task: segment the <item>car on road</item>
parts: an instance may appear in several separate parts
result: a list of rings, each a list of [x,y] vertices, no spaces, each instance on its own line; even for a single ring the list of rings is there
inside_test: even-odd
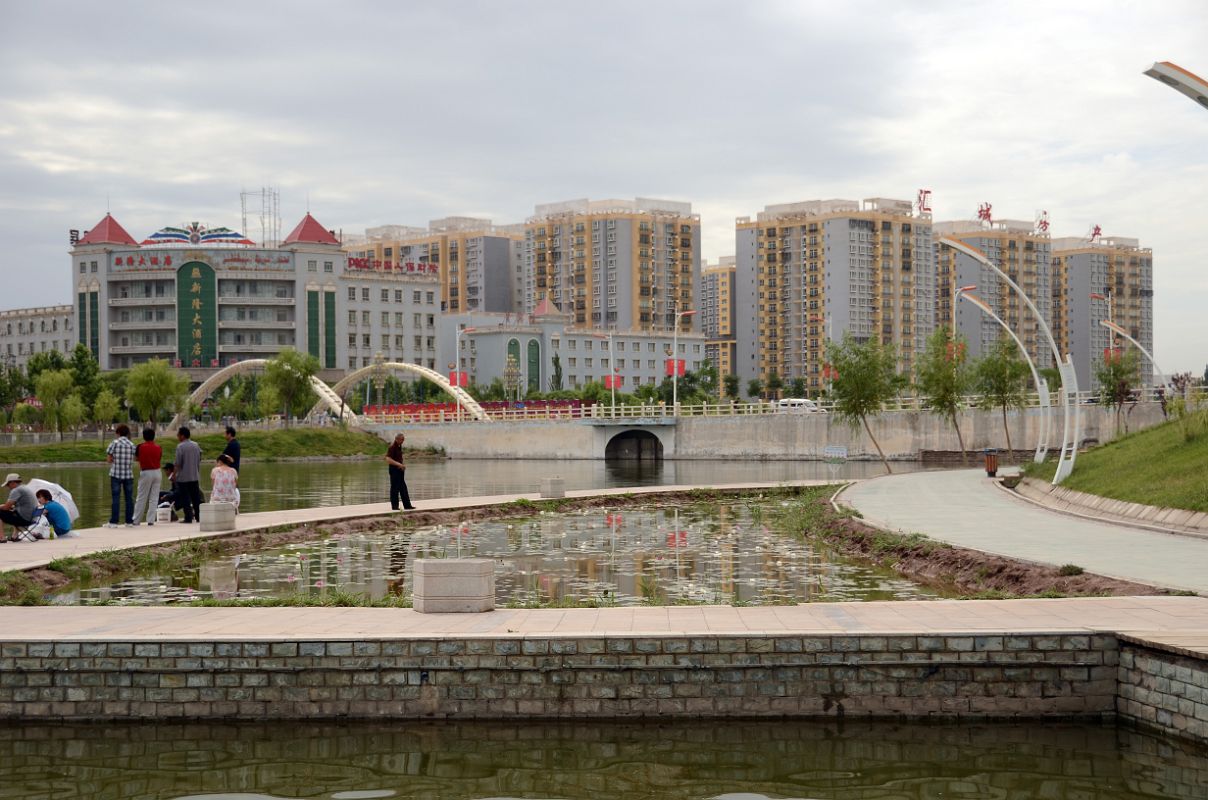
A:
[[[826,413],[825,409],[813,400],[801,398],[785,398],[778,401],[777,408],[777,413]]]

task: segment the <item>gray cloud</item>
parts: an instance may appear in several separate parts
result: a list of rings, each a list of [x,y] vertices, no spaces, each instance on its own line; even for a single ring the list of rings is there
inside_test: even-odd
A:
[[[922,185],[934,189],[937,218],[967,217],[986,199],[1004,216],[1025,217],[1047,208],[1057,235],[1079,235],[1093,222],[1156,248],[1158,360],[1179,368],[1202,368],[1204,332],[1191,310],[1208,300],[1195,231],[1206,213],[1208,114],[1139,74],[1152,60],[1170,59],[1195,69],[1208,12],[1192,1],[1163,4],[1161,15],[1123,3],[1037,3],[609,2],[531,2],[384,3],[213,3],[197,6],[144,3],[16,3],[6,6],[0,58],[0,235],[12,259],[0,271],[8,286],[34,268],[43,278],[0,300],[8,307],[65,302],[70,293],[65,231],[92,226],[109,206],[136,238],[188,219],[238,226],[240,188],[279,185],[286,229],[309,207],[326,226],[353,231],[380,223],[420,224],[446,214],[487,214],[502,222],[521,220],[538,203],[577,197],[651,196],[690,200],[702,214],[706,255],[712,259],[733,250],[733,219],[773,203],[821,197],[911,196]]]

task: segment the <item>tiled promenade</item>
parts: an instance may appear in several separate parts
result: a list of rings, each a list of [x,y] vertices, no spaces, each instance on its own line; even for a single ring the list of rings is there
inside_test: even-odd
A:
[[[867,522],[893,530],[922,533],[934,539],[964,547],[1028,561],[1055,565],[1076,564],[1090,573],[1208,595],[1208,539],[1151,531],[1106,521],[1078,518],[1044,509],[1004,491],[980,469],[910,473],[862,481],[843,491],[840,501],[859,510]]]

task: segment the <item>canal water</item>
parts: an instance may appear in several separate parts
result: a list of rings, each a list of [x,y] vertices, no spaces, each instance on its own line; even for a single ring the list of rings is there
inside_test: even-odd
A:
[[[414,460],[406,472],[411,497],[416,500],[536,492],[542,478],[561,476],[568,490],[664,485],[695,485],[740,482],[777,482],[786,480],[864,478],[885,473],[880,462],[854,461],[838,464],[804,461],[666,461],[659,463],[609,463],[599,460]],[[385,465],[379,459],[353,461],[245,462],[240,473],[241,512],[255,512],[388,501],[389,484]],[[71,492],[82,515],[77,527],[94,527],[108,521],[110,494],[107,466],[26,466],[19,470],[24,478],[40,478],[61,484]],[[917,462],[894,463],[895,472],[915,471],[923,466]],[[209,492],[208,469],[202,481],[203,492]]]
[[[396,723],[31,725],[0,726],[0,799],[110,800],[269,800],[276,798],[368,799],[605,798],[612,800],[754,800],[793,798],[820,800],[915,800],[992,798],[996,800],[1138,800],[1142,798],[1203,798],[1208,795],[1208,759],[1195,746],[1112,725],[1061,722],[940,724],[851,721],[778,720],[643,724],[600,721],[509,723]]]
[[[844,559],[812,542],[778,530],[778,512],[791,514],[801,500],[739,500],[716,503],[612,511],[605,508],[393,531],[339,532],[329,538],[216,558],[175,574],[139,574],[101,585],[79,587],[54,597],[58,603],[162,604],[210,598],[323,597],[335,592],[350,592],[378,599],[391,595],[411,596],[412,566],[416,558],[486,557],[494,561],[497,605],[539,606],[564,603],[602,605],[738,604],[753,605],[835,601],[929,599],[936,594],[880,566]]]

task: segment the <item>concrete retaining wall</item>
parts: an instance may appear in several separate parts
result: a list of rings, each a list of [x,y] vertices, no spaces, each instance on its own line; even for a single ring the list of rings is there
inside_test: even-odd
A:
[[[1117,711],[1122,718],[1163,731],[1208,743],[1208,664],[1202,654],[1159,645],[1129,636],[1120,636],[1119,681]]]
[[[877,458],[876,449],[862,430],[854,430],[828,414],[770,414],[668,418],[613,425],[599,420],[526,421],[505,423],[456,423],[377,426],[376,432],[390,440],[398,429],[406,431],[409,447],[442,447],[449,456],[463,458],[603,459],[610,438],[627,430],[645,430],[662,441],[664,458],[769,460],[822,459],[825,446],[847,446],[850,458]],[[923,450],[954,451],[960,449],[952,425],[930,413],[920,412],[888,412],[871,421],[875,437],[888,458],[914,461]],[[1006,447],[1001,414],[994,411],[969,410],[962,415],[962,433],[966,450]],[[1082,439],[1104,442],[1114,438],[1114,414],[1098,405],[1082,406]],[[1017,448],[1034,448],[1039,431],[1040,409],[1028,409],[1007,414],[1013,445]],[[1164,421],[1157,403],[1137,404],[1129,416],[1130,431],[1145,428]],[[1060,415],[1050,436],[1050,447],[1060,447]]]

